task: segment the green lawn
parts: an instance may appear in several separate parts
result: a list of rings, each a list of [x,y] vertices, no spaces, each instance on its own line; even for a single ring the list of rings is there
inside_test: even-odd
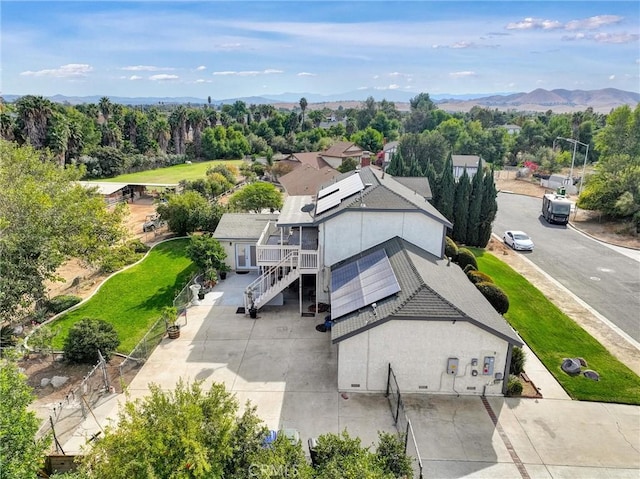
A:
[[[544,295],[523,277],[495,256],[482,250],[472,249],[477,258],[479,269],[490,275],[509,297],[510,307],[505,317],[512,326],[560,383],[572,398],[582,400],[622,403],[640,405],[640,377],[614,357],[597,341],[547,299]],[[563,358],[583,357],[590,368],[600,373],[600,382],[592,381],[580,375],[573,377],[563,372],[560,366]]]
[[[114,325],[119,335],[121,342],[118,351],[126,354],[130,352],[158,318],[163,307],[172,304],[174,298],[196,270],[185,252],[189,239],[179,239],[164,242],[154,247],[142,262],[111,277],[87,303],[60,318],[50,325],[54,328],[61,328],[54,341],[54,349],[62,349],[66,337],[71,326],[77,321],[84,318],[102,319]]]
[[[108,182],[131,183],[149,183],[176,184],[182,180],[187,180],[191,181],[196,179],[205,177],[208,168],[221,164],[232,164],[239,168],[244,160],[214,160],[203,162],[195,162],[191,164],[183,164],[135,173],[126,174],[100,181]]]

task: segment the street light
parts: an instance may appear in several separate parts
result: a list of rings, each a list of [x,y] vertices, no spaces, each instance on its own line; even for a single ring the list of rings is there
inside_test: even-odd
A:
[[[556,137],[553,143],[553,148],[555,151],[555,140],[562,140],[567,141],[573,143],[574,146],[572,158],[572,161],[569,178],[570,177],[572,183],[573,181],[573,171],[576,153],[578,144],[586,147],[585,158],[584,157],[583,169],[580,183],[579,194],[582,190],[583,183],[586,167],[586,163],[588,155],[589,145],[572,138]]]

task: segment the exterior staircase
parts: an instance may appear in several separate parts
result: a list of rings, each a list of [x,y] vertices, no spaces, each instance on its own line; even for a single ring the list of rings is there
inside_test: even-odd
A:
[[[299,260],[299,250],[290,250],[280,262],[268,268],[253,282],[246,288],[244,296],[245,310],[247,313],[252,308],[259,309],[270,301],[294,281],[300,277]]]

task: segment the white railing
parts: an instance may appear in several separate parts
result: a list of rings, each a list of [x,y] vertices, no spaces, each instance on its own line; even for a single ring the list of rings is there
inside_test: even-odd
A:
[[[298,268],[299,260],[298,249],[292,249],[284,259],[277,264],[268,268],[266,271],[246,288],[245,293],[245,310],[248,311],[251,307],[259,308],[273,298],[301,274]]]

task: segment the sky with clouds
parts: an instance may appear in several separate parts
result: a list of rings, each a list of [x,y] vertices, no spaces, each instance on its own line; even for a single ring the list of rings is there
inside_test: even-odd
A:
[[[330,95],[368,88],[400,91],[461,94],[531,91],[537,88],[597,89],[610,87],[640,92],[640,10],[637,1],[538,1],[534,2],[458,1],[359,2],[339,1],[205,1],[141,1],[135,2],[91,1],[76,2],[3,0],[0,13],[1,51],[0,91],[4,94],[143,96],[189,96],[218,99],[296,92]]]

